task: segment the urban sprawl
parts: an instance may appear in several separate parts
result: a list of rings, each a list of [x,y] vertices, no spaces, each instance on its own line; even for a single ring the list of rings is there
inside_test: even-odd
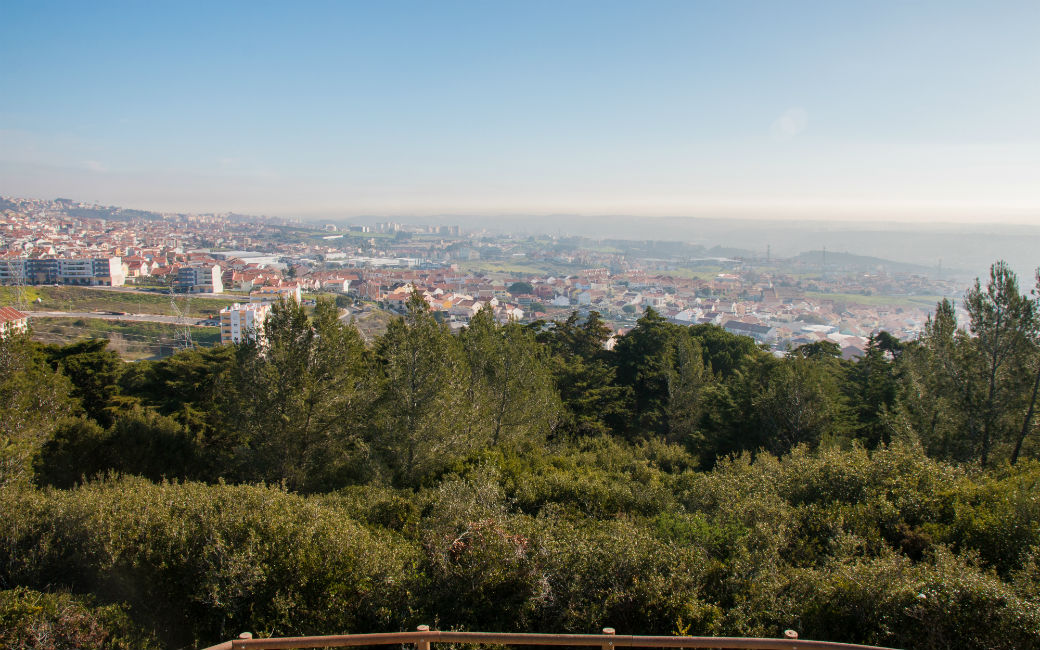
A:
[[[775,259],[767,254],[710,254],[677,242],[599,241],[577,237],[495,234],[485,231],[467,232],[457,226],[419,226],[389,222],[366,224],[306,224],[293,220],[234,215],[153,213],[58,199],[52,201],[0,197],[0,283],[9,286],[74,285],[227,297],[229,305],[220,312],[221,341],[234,342],[258,333],[272,303],[289,298],[304,302],[321,293],[336,294],[345,321],[372,309],[401,314],[413,292],[422,296],[436,316],[454,328],[462,328],[481,308],[490,307],[499,321],[552,321],[595,310],[622,336],[648,307],[677,324],[715,324],[734,334],[749,336],[780,353],[803,344],[827,340],[838,345],[847,359],[861,355],[871,335],[884,330],[904,340],[918,337],[938,296],[960,296],[964,283],[927,274],[854,267],[823,252],[811,261]],[[5,321],[22,327],[17,310],[8,305]],[[19,305],[28,319],[33,305]]]

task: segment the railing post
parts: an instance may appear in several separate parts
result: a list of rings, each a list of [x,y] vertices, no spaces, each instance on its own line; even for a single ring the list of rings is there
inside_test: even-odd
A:
[[[240,639],[252,639],[254,635],[250,632],[243,632],[238,635],[239,640]]]
[[[430,641],[424,637],[420,637],[416,645],[418,650],[430,650]],[[429,632],[430,629],[428,625],[417,625],[417,631],[422,632]]]
[[[614,645],[613,641],[608,641],[601,646],[602,650],[614,650]],[[615,635],[615,628],[607,627],[602,629],[602,633],[605,635]]]

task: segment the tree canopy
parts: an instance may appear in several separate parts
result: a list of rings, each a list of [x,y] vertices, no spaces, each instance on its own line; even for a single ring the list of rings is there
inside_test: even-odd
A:
[[[1040,448],[1036,411],[1040,379],[1040,285],[1027,295],[1001,262],[964,295],[962,324],[954,301],[941,300],[918,340],[902,342],[885,331],[874,333],[862,358],[844,360],[836,345],[822,340],[778,355],[714,325],[679,326],[648,308],[627,335],[616,337],[596,311],[553,322],[499,324],[487,308],[456,331],[436,318],[418,293],[382,336],[367,344],[331,300],[319,300],[311,311],[290,300],[276,305],[257,340],[125,364],[99,340],[47,346],[20,335],[0,341],[0,647],[23,647],[40,629],[80,647],[204,647],[248,630],[262,636],[408,629],[433,620],[446,629],[582,632],[613,626],[630,633],[775,636],[792,627],[801,637],[902,647],[1037,648],[1040,635]]]

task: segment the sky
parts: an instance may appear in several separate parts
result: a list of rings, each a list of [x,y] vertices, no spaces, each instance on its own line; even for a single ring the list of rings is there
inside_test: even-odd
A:
[[[683,1],[365,2],[60,2],[0,0],[0,195],[66,198],[147,209],[324,217],[460,214],[498,216],[537,214],[736,217],[856,220],[984,221],[1040,224],[1040,2]]]

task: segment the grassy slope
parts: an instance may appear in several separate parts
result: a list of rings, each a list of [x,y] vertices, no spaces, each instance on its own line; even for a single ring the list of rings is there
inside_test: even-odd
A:
[[[183,327],[170,324],[96,319],[34,318],[33,323],[33,338],[45,343],[67,343],[84,338],[107,338],[110,342],[110,347],[127,359],[138,359],[156,356],[168,356],[183,345]],[[219,342],[220,336],[218,327],[190,327],[192,339],[197,345],[212,346]]]
[[[942,300],[942,296],[904,296],[873,295],[869,296],[853,294],[812,292],[806,291],[805,297],[817,300],[832,300],[839,303],[867,306],[882,306],[928,308],[934,308],[937,303]]]
[[[169,294],[137,292],[74,286],[25,286],[25,300],[30,303],[30,310],[79,311],[123,311],[133,313],[148,313],[174,315]],[[195,316],[212,315],[241,296],[230,296],[226,298],[212,298],[194,297],[178,294],[176,298],[177,306],[183,314]],[[0,287],[0,305],[14,305],[17,300],[17,290],[12,287]]]

